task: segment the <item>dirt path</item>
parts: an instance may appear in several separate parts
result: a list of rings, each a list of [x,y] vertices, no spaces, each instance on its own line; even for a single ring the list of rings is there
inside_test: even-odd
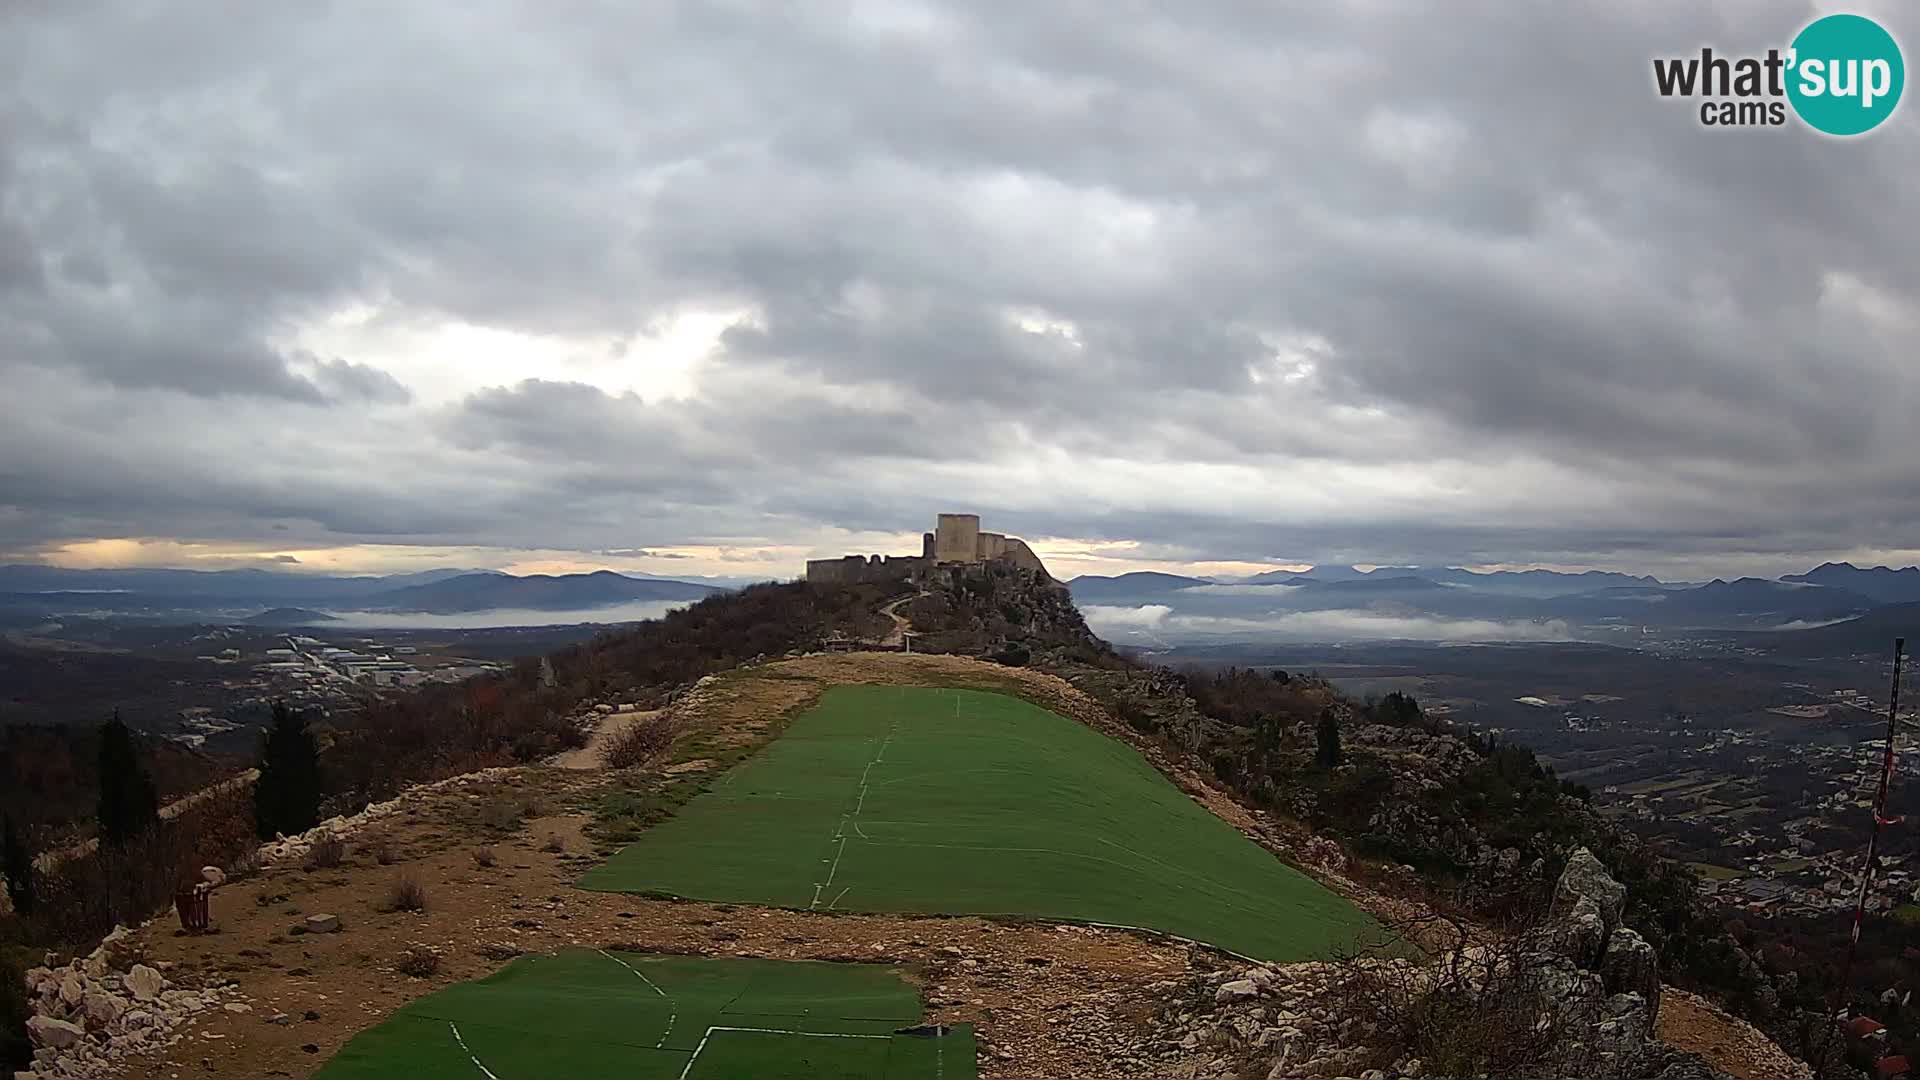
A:
[[[561,768],[575,770],[596,770],[604,768],[602,753],[613,740],[634,725],[652,720],[660,714],[660,710],[642,710],[632,709],[603,715],[584,746],[558,754],[548,762],[552,765]]]
[[[880,613],[892,620],[894,626],[882,639],[880,643],[883,647],[893,648],[902,647],[905,642],[906,635],[911,629],[911,624],[908,618],[898,613],[897,609],[904,604],[926,595],[925,591],[899,598],[889,603],[880,609]]]

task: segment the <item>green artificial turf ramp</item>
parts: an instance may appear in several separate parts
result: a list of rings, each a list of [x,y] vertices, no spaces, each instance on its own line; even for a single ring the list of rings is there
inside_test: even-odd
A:
[[[977,691],[879,686],[833,687],[781,737],[581,880],[581,887],[813,910],[1029,916],[1149,928],[1188,937],[1261,959],[1287,961],[1319,956],[1379,931],[1373,922],[1343,899],[1277,860],[1179,791],[1128,746],[1014,697]]]
[[[317,1075],[318,1080],[390,1080],[395,1077],[452,1077],[505,1080],[717,1080],[746,1077],[798,1080],[969,1080],[975,1076],[975,1043],[969,1028],[922,1029],[918,994],[889,966],[575,951],[552,956],[523,957],[487,979],[455,985],[402,1007],[387,1021],[354,1037]]]

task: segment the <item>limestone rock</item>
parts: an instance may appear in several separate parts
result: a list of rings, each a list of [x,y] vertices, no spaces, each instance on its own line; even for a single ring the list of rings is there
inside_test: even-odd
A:
[[[1611,876],[1588,848],[1577,849],[1569,858],[1565,869],[1556,885],[1551,906],[1551,915],[1561,917],[1573,911],[1582,897],[1593,901],[1608,933],[1621,924],[1627,889]]]
[[[335,914],[316,914],[307,917],[304,924],[307,932],[317,934],[338,932],[341,928],[341,919]]]
[[[86,1016],[92,1021],[103,1026],[110,1024],[121,1017],[124,1007],[119,999],[110,995],[95,991],[91,991],[85,994],[83,1006]]]
[[[226,874],[217,866],[209,865],[201,868],[200,874],[203,881],[213,887],[218,888],[226,883]]]
[[[1598,903],[1590,896],[1582,895],[1575,899],[1570,910],[1555,924],[1552,938],[1555,952],[1582,968],[1591,968],[1600,961],[1608,939],[1608,934],[1604,917]]]
[[[85,992],[84,983],[78,975],[70,973],[61,980],[59,987],[59,997],[61,1002],[70,1009],[78,1007],[83,1003]]]
[[[156,969],[143,964],[136,964],[125,977],[125,987],[137,1001],[152,1001],[166,987],[166,981]]]
[[[1646,1001],[1649,1018],[1657,1016],[1661,991],[1657,960],[1653,947],[1637,932],[1624,927],[1614,931],[1607,939],[1600,967],[1606,989],[1610,994],[1637,993]]]
[[[1260,990],[1252,979],[1237,979],[1222,984],[1217,990],[1215,996],[1216,1002],[1223,1003],[1246,1000],[1257,996]]]
[[[26,1026],[34,1042],[39,1046],[57,1049],[62,1049],[72,1046],[84,1037],[84,1029],[77,1025],[49,1017],[36,1015],[28,1019]]]

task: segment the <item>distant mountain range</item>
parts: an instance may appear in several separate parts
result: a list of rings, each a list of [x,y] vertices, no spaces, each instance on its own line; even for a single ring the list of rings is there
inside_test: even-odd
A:
[[[1843,562],[1823,564],[1805,574],[1786,575],[1780,580],[1844,588],[1863,595],[1883,604],[1920,602],[1920,567],[1908,567],[1896,570],[1883,566],[1861,568]]]
[[[334,618],[327,612],[368,611],[449,614],[505,609],[550,611],[587,610],[640,601],[693,601],[722,590],[718,586],[668,579],[634,577],[609,571],[562,575],[514,575],[488,570],[442,569],[388,576],[330,576],[254,570],[202,571],[163,569],[69,569],[31,565],[0,566],[0,617],[19,622],[78,614],[110,614],[159,621],[229,620],[263,626],[313,625]]]
[[[587,609],[637,601],[692,601],[722,591],[716,587],[670,580],[639,579],[604,570],[585,574],[512,576],[496,574],[470,574],[384,592],[370,598],[369,609],[400,612],[453,613],[500,609],[562,610]]]
[[[1274,571],[1240,579],[1213,579],[1149,572],[1075,578],[1067,584],[1080,603],[1109,609],[1138,608],[1140,615],[1095,612],[1091,619],[1113,618],[1118,632],[1133,634],[1144,616],[1160,640],[1328,633],[1352,634],[1354,626],[1378,625],[1385,631],[1455,640],[1481,633],[1493,638],[1572,637],[1611,640],[1623,634],[1777,630],[1785,632],[1857,618],[1882,606],[1884,596],[1900,596],[1910,581],[1920,586],[1920,571],[1861,571],[1842,564],[1777,581],[1749,578],[1693,584],[1663,582],[1657,578],[1600,571],[1567,573],[1545,570],[1480,572],[1457,568],[1378,567],[1366,572],[1349,567],[1316,567],[1305,572]]]
[[[242,620],[245,625],[265,627],[292,627],[309,626],[338,621],[337,617],[326,613],[297,607],[281,607],[265,611]]]

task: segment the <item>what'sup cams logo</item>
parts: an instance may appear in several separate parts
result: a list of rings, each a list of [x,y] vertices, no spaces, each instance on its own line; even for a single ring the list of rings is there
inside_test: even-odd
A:
[[[1853,137],[1875,129],[1896,110],[1904,85],[1904,65],[1900,48],[1890,33],[1870,18],[1852,14],[1832,14],[1803,27],[1786,50],[1769,49],[1764,56],[1727,57],[1703,47],[1698,56],[1654,58],[1654,83],[1661,97],[1699,99],[1698,113],[1701,124],[1710,127],[1775,127],[1787,124],[1789,105],[1802,122],[1827,135]]]

